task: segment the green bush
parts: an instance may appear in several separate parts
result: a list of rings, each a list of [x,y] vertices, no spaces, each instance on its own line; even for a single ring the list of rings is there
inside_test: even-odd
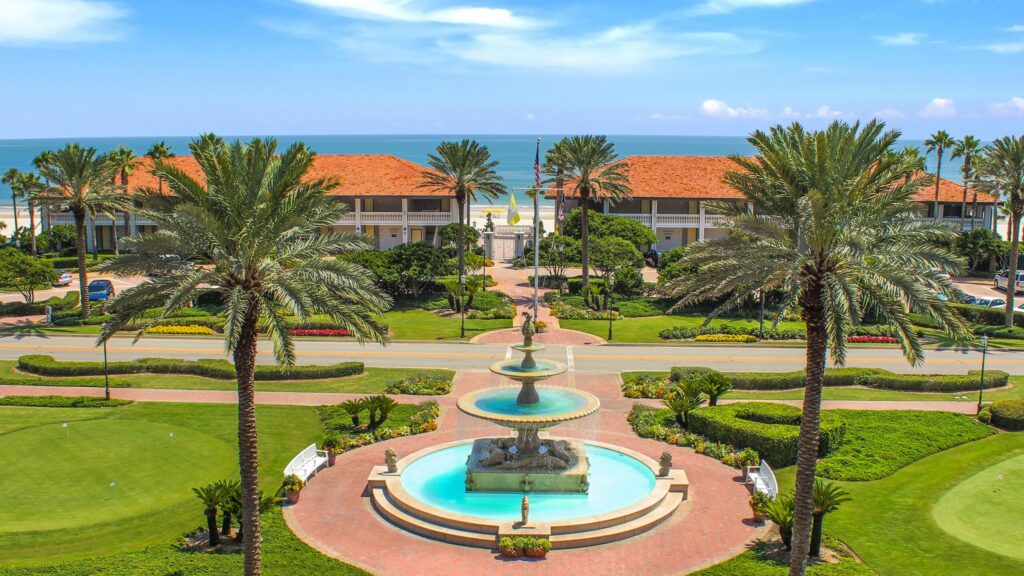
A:
[[[0,317],[5,316],[23,316],[44,314],[46,306],[51,305],[55,318],[60,311],[70,311],[74,314],[81,314],[77,309],[80,297],[78,291],[69,291],[62,297],[54,296],[44,300],[31,303],[19,302],[12,302],[0,304]]]
[[[706,437],[678,427],[674,413],[668,409],[659,409],[635,403],[626,417],[634,433],[642,437],[662,441],[676,446],[693,448],[696,453],[713,458],[727,465],[741,469],[747,465],[754,465],[760,461],[760,457],[756,451],[749,448],[739,449],[729,444],[711,441]]]
[[[1024,339],[1024,328],[1016,326],[1010,327],[1000,326],[974,325],[973,330],[974,334],[978,336],[984,335],[989,337],[1011,339]]]
[[[159,373],[193,375],[219,379],[236,379],[236,374],[233,365],[225,359],[202,359],[194,361],[174,359],[154,358],[141,358],[133,361],[108,362],[107,370],[109,374]],[[255,371],[255,379],[262,381],[297,380],[311,380],[342,377],[361,374],[365,366],[360,362],[345,362],[326,366],[306,365],[287,367],[280,367],[272,365],[257,365]],[[23,371],[43,376],[95,376],[104,374],[103,362],[90,362],[58,361],[48,355],[26,355],[18,358],[18,368]]]
[[[752,448],[775,467],[789,466],[796,463],[799,436],[800,408],[787,405],[752,402],[745,402],[721,406],[700,408],[690,413],[688,421],[689,429],[694,433],[703,435],[712,440],[743,448]],[[819,455],[825,456],[842,443],[845,427],[842,421],[829,412],[822,412],[820,428],[821,432]]]
[[[992,424],[998,427],[1008,430],[1024,430],[1024,399],[1005,399],[994,402],[988,406],[990,413],[990,419]]]
[[[65,408],[88,408],[117,407],[131,404],[132,400],[115,399],[107,400],[101,397],[82,396],[74,397],[50,395],[46,396],[0,396],[0,406],[44,407]]]
[[[438,374],[419,373],[415,376],[409,377],[389,382],[386,386],[385,392],[389,394],[434,395],[442,395],[447,394],[451,391],[452,383],[452,373]]]
[[[976,324],[1000,327],[1005,324],[1005,312],[1003,308],[992,308],[967,304],[953,303],[949,305],[956,310],[964,319],[971,323]],[[1024,327],[1024,313],[1015,311],[1013,321],[1014,326],[1020,327]],[[919,321],[921,315],[914,315],[914,323],[922,326],[937,327],[933,321],[928,324]]]
[[[823,386],[859,386],[891,390],[933,392],[952,392],[978,389],[980,381],[980,372],[972,370],[965,375],[934,375],[898,374],[875,368],[834,368],[825,370]],[[777,373],[755,372],[734,372],[724,373],[730,378],[733,389],[748,390],[781,390],[803,388],[806,384],[804,371]],[[1009,374],[1003,371],[990,370],[985,373],[985,389],[1007,386]],[[694,369],[691,367],[673,367],[669,380],[677,381],[687,372]]]

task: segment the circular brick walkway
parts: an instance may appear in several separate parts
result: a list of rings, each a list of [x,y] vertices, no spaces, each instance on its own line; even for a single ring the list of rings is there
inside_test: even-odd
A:
[[[724,560],[741,552],[747,543],[764,532],[766,527],[751,522],[747,490],[743,485],[738,471],[692,451],[636,437],[624,418],[629,402],[619,396],[617,379],[599,375],[566,374],[551,380],[551,384],[577,386],[602,398],[603,406],[599,413],[581,421],[552,429],[551,433],[613,443],[656,458],[667,448],[674,456],[674,467],[685,469],[690,482],[690,498],[675,514],[655,529],[625,541],[593,547],[554,551],[542,561],[504,561],[494,552],[442,543],[413,535],[387,522],[373,509],[363,493],[371,467],[382,464],[384,449],[393,448],[400,457],[427,446],[459,439],[508,433],[503,429],[459,413],[450,400],[477,388],[501,384],[497,375],[467,371],[456,378],[454,393],[444,399],[437,432],[401,438],[351,451],[340,456],[335,466],[319,473],[302,492],[299,504],[285,509],[286,522],[299,537],[323,553],[382,576],[513,574],[569,575],[574,574],[649,576],[683,574]]]

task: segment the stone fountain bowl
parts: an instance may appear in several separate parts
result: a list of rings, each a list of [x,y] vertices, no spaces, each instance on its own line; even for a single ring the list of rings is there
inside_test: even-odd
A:
[[[530,380],[535,381],[543,380],[563,373],[567,371],[567,366],[561,363],[547,360],[535,360],[536,366],[531,368],[524,368],[520,360],[513,359],[494,363],[490,367],[490,371],[510,379],[518,381]]]
[[[581,390],[554,386],[536,386],[541,402],[523,405],[516,402],[520,389],[513,386],[485,388],[459,397],[457,407],[466,414],[514,429],[545,428],[585,417],[597,411],[601,405],[597,396]]]

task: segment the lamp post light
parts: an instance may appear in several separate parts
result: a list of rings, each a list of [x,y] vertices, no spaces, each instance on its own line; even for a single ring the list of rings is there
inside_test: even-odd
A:
[[[979,414],[983,405],[983,396],[986,359],[988,344],[988,338],[986,334],[981,337],[982,347],[982,355],[981,374],[979,384],[979,390],[977,410]]]

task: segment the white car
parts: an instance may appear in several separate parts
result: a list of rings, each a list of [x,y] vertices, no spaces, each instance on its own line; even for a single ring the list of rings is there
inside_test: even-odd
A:
[[[1006,290],[1008,283],[1008,271],[1004,270],[995,274],[993,285],[994,283],[994,288]],[[1017,271],[1016,273],[1015,292],[1019,292],[1024,290],[1024,271]]]
[[[55,270],[56,276],[52,286],[61,287],[70,285],[73,281],[73,276],[71,273],[61,269]]]
[[[982,297],[976,299],[973,303],[974,305],[987,307],[992,308],[1000,308],[1006,306],[1006,302],[1003,298],[989,297]]]

